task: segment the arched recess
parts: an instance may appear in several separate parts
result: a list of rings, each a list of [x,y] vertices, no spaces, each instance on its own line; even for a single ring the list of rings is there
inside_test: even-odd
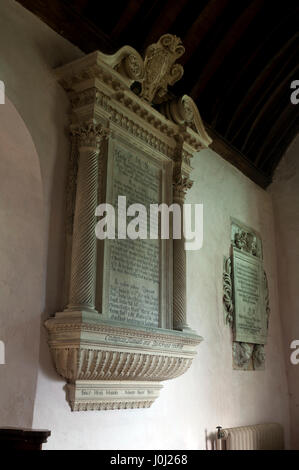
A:
[[[40,319],[42,308],[44,276],[43,270],[44,246],[43,192],[39,160],[32,138],[23,120],[10,100],[6,97],[5,104],[0,104],[0,291],[1,295],[0,310],[0,339],[5,344],[5,365],[0,365],[0,381],[1,385],[0,404],[0,420],[1,426],[31,427],[36,387],[39,353]]]

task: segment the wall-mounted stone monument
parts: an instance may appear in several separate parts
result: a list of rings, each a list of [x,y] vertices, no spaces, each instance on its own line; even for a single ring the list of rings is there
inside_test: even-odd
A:
[[[67,191],[67,257],[66,264],[67,308],[45,322],[49,333],[49,344],[57,372],[67,380],[67,397],[72,410],[93,410],[149,407],[157,397],[161,388],[160,382],[183,374],[190,366],[202,338],[188,327],[186,316],[186,260],[183,239],[111,239],[97,240],[95,233],[97,205],[105,201],[117,207],[118,196],[126,196],[127,204],[140,203],[147,207],[151,203],[179,204],[182,209],[186,192],[192,183],[189,177],[191,171],[190,160],[195,153],[212,143],[205,130],[195,103],[190,97],[172,98],[167,88],[181,78],[184,69],[176,61],[185,51],[178,37],[166,34],[155,44],[148,47],[144,58],[127,45],[111,56],[95,52],[60,68],[56,72],[59,81],[68,93],[71,103],[71,146],[69,181]]]
[[[232,219],[231,226],[231,255],[224,259],[224,301],[226,321],[232,328],[233,334],[233,365],[235,369],[250,370],[260,370],[265,368],[265,352],[264,347],[267,341],[267,336],[270,310],[269,305],[269,297],[267,279],[263,266],[263,257],[262,242],[258,233],[236,220]]]

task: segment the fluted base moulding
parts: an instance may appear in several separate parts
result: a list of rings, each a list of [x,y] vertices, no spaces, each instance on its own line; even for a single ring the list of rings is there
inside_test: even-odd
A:
[[[192,331],[184,332],[159,328],[132,326],[102,319],[100,314],[85,312],[62,312],[46,321],[46,327],[49,332],[49,343],[56,370],[67,382],[67,399],[73,411],[139,408],[148,408],[158,396],[162,386],[159,382],[177,377],[185,373],[191,365],[196,352],[196,347],[203,339]]]

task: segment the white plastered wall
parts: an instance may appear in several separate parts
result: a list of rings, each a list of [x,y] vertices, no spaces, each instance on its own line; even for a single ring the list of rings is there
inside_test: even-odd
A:
[[[5,411],[7,391],[13,382],[1,380],[0,401],[0,425],[25,425],[52,430],[52,435],[45,449],[136,449],[140,448],[203,449],[210,447],[209,437],[216,425],[231,426],[278,420],[284,425],[287,441],[289,434],[289,404],[282,342],[277,289],[276,255],[273,214],[271,197],[210,149],[194,156],[192,177],[195,182],[189,193],[187,203],[204,203],[204,246],[200,251],[187,254],[188,316],[189,324],[204,338],[192,367],[184,376],[165,384],[160,397],[151,409],[143,410],[71,413],[65,398],[64,383],[54,370],[47,345],[43,322],[47,316],[63,308],[61,287],[63,278],[65,185],[69,147],[67,130],[69,105],[66,94],[56,82],[52,70],[56,66],[73,60],[81,55],[80,51],[55,33],[15,2],[7,0],[0,4],[0,28],[1,80],[5,81],[7,93],[23,120],[35,146],[40,163],[43,198],[41,237],[41,281],[32,299],[34,310],[28,306],[14,318],[11,335],[24,319],[32,322],[28,336],[31,340],[32,387],[30,394],[32,419],[17,401],[10,408],[19,410],[20,420],[8,419]],[[229,249],[231,215],[260,231],[263,238],[265,265],[268,274],[271,304],[271,316],[266,370],[262,372],[241,372],[232,370],[230,330],[224,325],[222,301],[222,262]],[[19,370],[29,347],[26,342],[16,355]],[[33,274],[24,269],[21,276],[35,276],[39,266]],[[19,375],[21,383],[26,379]],[[8,361],[7,370],[11,367]]]

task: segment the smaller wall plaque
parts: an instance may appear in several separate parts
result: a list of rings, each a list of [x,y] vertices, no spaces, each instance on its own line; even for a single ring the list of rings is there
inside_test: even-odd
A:
[[[264,346],[267,341],[268,324],[270,311],[267,279],[263,266],[262,242],[259,233],[232,218],[231,229],[231,252],[230,257],[224,259],[224,301],[226,320],[233,329],[233,365],[235,369],[252,370],[264,369],[265,363],[265,355]]]

